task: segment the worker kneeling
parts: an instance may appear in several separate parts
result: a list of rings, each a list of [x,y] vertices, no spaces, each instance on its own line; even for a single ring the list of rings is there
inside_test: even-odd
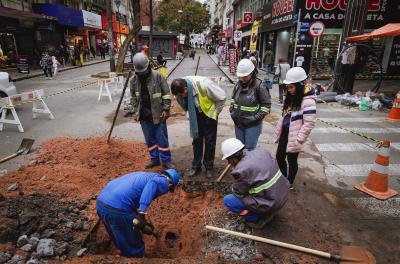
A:
[[[223,160],[227,159],[229,163],[233,166],[232,174],[234,181],[232,188],[233,194],[226,195],[224,198],[224,205],[231,211],[245,217],[246,224],[254,228],[261,228],[267,223],[271,221],[274,215],[279,209],[283,207],[287,200],[289,185],[288,181],[281,173],[275,161],[272,157],[270,153],[260,148],[249,151],[245,150],[244,144],[239,140],[235,138],[231,138],[222,142],[222,146]]]
[[[151,202],[156,198],[168,192],[173,192],[180,179],[179,173],[173,169],[167,169],[159,173],[149,172],[134,172],[117,178],[109,182],[102,191],[97,200],[96,206],[97,212],[109,235],[115,246],[119,249],[122,256],[129,257],[143,257],[144,253],[144,243],[142,238],[142,234],[154,234],[153,230],[154,226],[146,221],[147,210]]]

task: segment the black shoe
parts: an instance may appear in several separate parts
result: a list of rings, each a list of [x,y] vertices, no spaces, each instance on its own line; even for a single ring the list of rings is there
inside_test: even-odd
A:
[[[159,166],[160,164],[160,162],[158,161],[151,160],[151,161],[145,164],[145,169],[149,169],[155,167],[155,166]]]
[[[163,163],[162,165],[164,169],[174,169],[175,167],[170,163],[172,162],[166,162],[168,163]]]
[[[211,178],[214,177],[214,170],[211,168],[207,169],[206,170],[206,176],[207,178]]]
[[[263,228],[264,226],[273,220],[274,216],[274,214],[272,214],[270,215],[261,217],[260,219],[254,222],[250,222],[246,221],[245,224],[250,227],[252,228],[259,229]]]
[[[198,169],[194,168],[193,168],[189,171],[188,176],[188,177],[192,177],[196,176],[200,171],[201,173],[201,168],[196,168]]]

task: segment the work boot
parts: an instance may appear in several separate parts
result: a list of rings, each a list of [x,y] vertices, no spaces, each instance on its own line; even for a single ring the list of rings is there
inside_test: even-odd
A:
[[[166,162],[168,163],[163,163],[162,165],[164,169],[174,169],[175,167],[170,163],[172,162]]]
[[[159,166],[160,164],[160,162],[159,161],[151,160],[151,161],[145,164],[145,169],[149,169],[155,167],[155,166]]]
[[[254,222],[251,222],[247,221],[244,223],[248,226],[252,228],[259,229],[263,228],[267,223],[271,222],[274,216],[274,214],[272,214],[270,215],[259,217],[261,218]]]
[[[206,177],[209,178],[215,177],[214,176],[214,172],[213,168],[210,168],[206,169]]]
[[[193,168],[189,171],[188,176],[188,177],[192,177],[196,176],[200,171],[201,173],[201,168]]]

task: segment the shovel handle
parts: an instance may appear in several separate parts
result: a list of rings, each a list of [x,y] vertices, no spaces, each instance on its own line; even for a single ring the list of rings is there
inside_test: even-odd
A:
[[[16,157],[22,153],[23,152],[19,153],[18,152],[16,153],[15,153],[0,160],[0,164],[13,158]]]
[[[265,238],[257,236],[251,235],[225,229],[212,226],[206,225],[206,229],[231,235],[248,239],[256,241],[265,243],[276,246],[294,250],[310,254],[315,255],[328,259],[332,259],[332,254],[325,252],[312,249],[295,245],[278,241]]]
[[[222,172],[217,180],[217,182],[220,182],[225,176],[231,167],[231,164],[228,164],[225,168],[223,172]]]

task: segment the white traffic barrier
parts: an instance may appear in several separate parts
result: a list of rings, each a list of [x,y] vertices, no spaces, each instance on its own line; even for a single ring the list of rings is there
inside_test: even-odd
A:
[[[32,110],[33,118],[36,119],[38,114],[45,114],[49,116],[49,119],[56,119],[46,104],[43,99],[44,93],[44,89],[39,89],[41,90],[36,90],[0,99],[0,107],[2,115],[0,119],[0,131],[2,131],[4,124],[10,124],[17,125],[19,132],[24,132],[22,125],[15,109],[15,105],[17,105],[26,102],[32,102],[33,104]],[[7,112],[10,111],[12,115],[13,119],[7,119]]]
[[[112,95],[117,93],[123,89],[123,85],[124,77],[122,76],[115,76],[105,79],[100,79],[98,80],[99,90],[98,101],[100,101],[101,97],[105,96],[108,97],[110,102],[112,102]],[[111,92],[110,88],[112,87],[114,88]]]

